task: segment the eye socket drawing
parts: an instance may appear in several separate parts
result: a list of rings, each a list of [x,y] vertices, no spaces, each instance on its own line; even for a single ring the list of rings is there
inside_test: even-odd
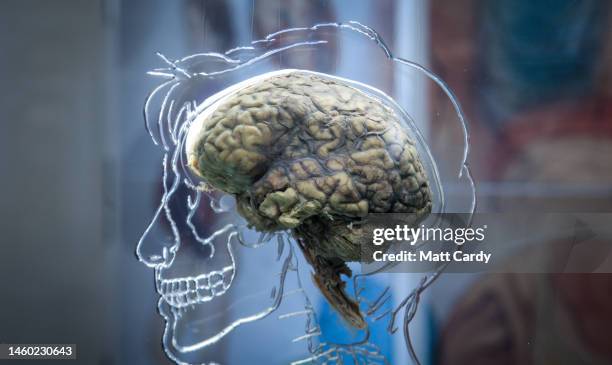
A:
[[[163,150],[163,196],[152,220],[137,245],[136,254],[141,262],[154,269],[159,311],[166,323],[162,343],[167,356],[178,364],[217,363],[207,351],[248,331],[256,331],[259,323],[266,322],[291,344],[304,344],[303,356],[291,363],[327,363],[384,364],[390,361],[370,335],[370,326],[385,322],[388,335],[393,337],[401,323],[405,347],[415,363],[419,361],[410,339],[409,325],[416,313],[421,294],[443,272],[444,264],[419,279],[410,293],[391,304],[391,285],[375,293],[366,293],[367,282],[378,273],[358,273],[348,263],[361,261],[363,230],[369,213],[415,213],[418,224],[430,214],[457,211],[473,213],[475,206],[474,186],[467,163],[469,138],[463,113],[455,97],[442,80],[419,64],[394,57],[377,32],[357,22],[319,24],[306,28],[289,28],[223,53],[201,53],[174,60],[158,54],[166,66],[148,73],[165,80],[146,97],[144,111],[145,126],[155,144]],[[347,78],[312,67],[304,67],[298,60],[306,56],[328,58],[331,44],[341,44],[347,37],[372,47],[383,64],[422,76],[445,94],[456,113],[455,126],[461,133],[462,156],[449,168],[441,172],[424,136],[406,111],[386,92],[353,78]],[[358,331],[359,337],[348,343],[328,341],[321,327],[312,297],[321,293],[351,331]],[[467,197],[458,204],[446,196],[442,182],[462,187]],[[302,276],[310,273],[319,292],[309,292]],[[345,279],[352,277],[350,294]]]

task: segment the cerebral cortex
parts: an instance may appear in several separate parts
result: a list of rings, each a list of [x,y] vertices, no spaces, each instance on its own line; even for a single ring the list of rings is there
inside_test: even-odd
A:
[[[411,213],[418,217],[426,217],[432,210],[432,195],[428,177],[415,145],[394,109],[381,100],[339,79],[306,71],[293,70],[261,78],[224,96],[199,117],[190,129],[186,149],[189,169],[210,187],[235,196],[238,213],[256,230],[266,232],[289,230],[297,240],[307,260],[314,268],[314,281],[329,301],[351,325],[361,328],[366,325],[357,304],[345,294],[341,274],[352,275],[345,262],[360,261],[364,250],[363,225],[370,213]]]

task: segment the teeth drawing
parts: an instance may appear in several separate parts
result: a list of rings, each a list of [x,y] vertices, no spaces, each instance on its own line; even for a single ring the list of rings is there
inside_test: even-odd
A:
[[[164,279],[158,278],[156,283],[159,292],[163,298],[171,307],[182,308],[196,304],[210,301],[216,297],[223,295],[230,288],[234,275],[234,268],[231,266],[227,266],[220,270],[202,274],[196,277],[191,277]]]

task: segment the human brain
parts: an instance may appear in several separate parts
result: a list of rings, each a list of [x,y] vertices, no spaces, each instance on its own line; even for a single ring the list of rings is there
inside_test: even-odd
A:
[[[371,213],[411,213],[420,218],[431,212],[432,200],[428,178],[414,143],[402,125],[396,112],[382,101],[336,78],[305,71],[290,70],[258,79],[222,97],[197,118],[190,129],[186,149],[190,170],[212,187],[235,196],[238,211],[252,227],[260,231],[292,230],[308,260],[315,267],[315,280],[332,304],[346,317],[351,315],[342,312],[351,310],[356,318],[346,318],[354,325],[362,328],[359,312],[348,298],[333,298],[334,294],[343,296],[343,284],[338,274],[351,274],[344,262],[361,260],[362,232],[358,224]]]

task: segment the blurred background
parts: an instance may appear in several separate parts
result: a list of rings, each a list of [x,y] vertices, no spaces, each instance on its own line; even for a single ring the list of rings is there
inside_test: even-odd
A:
[[[472,145],[470,162],[477,185],[478,211],[612,212],[612,33],[610,3],[604,0],[508,1],[463,0],[404,1],[158,0],[3,0],[0,4],[0,79],[3,85],[0,100],[0,166],[1,172],[0,343],[77,343],[79,364],[169,364],[160,346],[163,322],[157,313],[152,271],[135,260],[134,246],[158,205],[160,194],[161,154],[144,130],[142,112],[144,97],[158,82],[144,73],[160,65],[156,50],[172,58],[209,50],[226,50],[286,27],[307,26],[323,22],[356,20],[378,31],[397,56],[421,63],[440,75],[455,92],[469,119]],[[445,275],[428,292],[412,332],[425,364],[503,363],[612,364],[612,342],[609,335],[612,324],[612,278],[605,274]],[[434,150],[450,149],[443,113],[454,113],[438,94],[424,92],[410,95],[422,107],[414,116],[422,130],[432,137]],[[340,67],[347,70],[370,61],[359,49],[339,47]],[[390,344],[394,363],[407,363],[399,344]],[[401,91],[392,72],[375,81]],[[248,359],[232,358],[235,363],[248,363]]]

